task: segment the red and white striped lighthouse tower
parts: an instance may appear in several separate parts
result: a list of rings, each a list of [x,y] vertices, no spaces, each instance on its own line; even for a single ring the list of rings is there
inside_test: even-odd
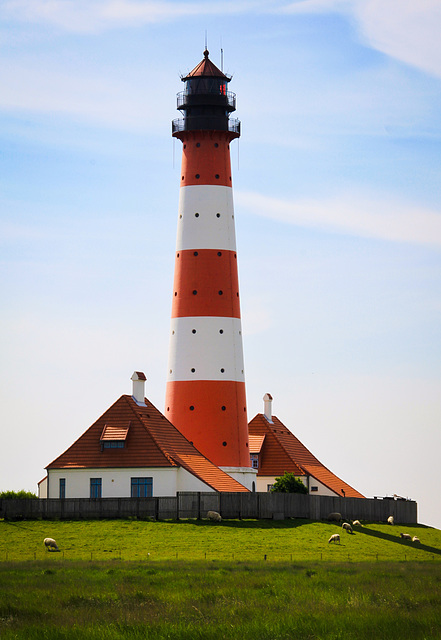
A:
[[[251,489],[255,473],[250,466],[242,339],[230,154],[230,142],[240,136],[240,121],[228,117],[235,109],[235,94],[227,90],[230,78],[212,63],[206,50],[202,61],[184,78],[185,90],[177,95],[177,104],[184,117],[173,121],[171,134],[183,142],[177,239],[166,401],[166,416],[206,457]]]

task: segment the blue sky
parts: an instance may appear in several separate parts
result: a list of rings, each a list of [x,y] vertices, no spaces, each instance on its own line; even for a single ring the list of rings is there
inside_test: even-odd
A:
[[[332,470],[367,496],[401,495],[418,500],[420,522],[441,527],[439,502],[441,431],[441,41],[441,7],[438,0],[305,0],[297,2],[151,2],[120,0],[5,0],[0,7],[0,232],[2,279],[0,423],[7,452],[0,469],[0,489],[35,489],[47,466],[123,393],[131,393],[130,377],[134,369],[147,373],[147,397],[163,411],[176,230],[181,142],[171,140],[171,120],[176,117],[176,93],[184,88],[179,78],[201,60],[206,36],[211,59],[220,66],[234,78],[229,88],[237,93],[237,115],[242,121],[242,138],[231,146],[249,419],[263,410],[263,394],[272,393],[274,413]]]

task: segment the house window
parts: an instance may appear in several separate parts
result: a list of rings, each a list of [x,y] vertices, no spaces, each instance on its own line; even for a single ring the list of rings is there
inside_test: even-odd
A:
[[[60,478],[59,481],[59,498],[61,499],[65,499],[65,482],[66,484],[65,478]]]
[[[124,441],[103,441],[103,448],[105,449],[124,448]]]
[[[102,496],[102,479],[100,478],[91,478],[90,481],[90,498],[101,498]]]
[[[131,497],[134,498],[152,497],[152,493],[153,477],[136,477],[131,479]]]
[[[268,484],[267,487],[267,492],[271,492],[272,489],[274,485],[272,484]]]
[[[310,492],[318,492],[318,486],[311,486],[310,490],[312,491]]]
[[[254,469],[258,469],[259,467],[259,458],[258,454],[250,454],[251,464],[252,468]]]

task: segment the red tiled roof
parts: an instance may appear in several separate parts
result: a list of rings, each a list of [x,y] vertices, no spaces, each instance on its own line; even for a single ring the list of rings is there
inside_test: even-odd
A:
[[[129,425],[125,427],[123,426],[112,426],[105,424],[99,441],[125,441],[129,430]]]
[[[322,464],[277,417],[272,416],[273,424],[269,423],[263,414],[257,414],[249,424],[250,437],[265,434],[265,442],[260,456],[258,476],[281,476],[285,471],[293,472],[297,475],[311,475],[327,487],[339,495],[342,495],[342,489],[346,497],[352,497],[363,498],[364,496],[339,478]]]
[[[145,406],[139,406],[131,396],[123,395],[88,429],[62,454],[46,467],[47,469],[74,468],[118,468],[141,467],[183,467],[215,490],[233,492],[248,491],[245,487],[217,467],[207,459],[145,398]],[[99,443],[104,432],[114,432],[122,428],[128,430],[124,448],[102,449]]]
[[[231,79],[227,76],[215,65],[208,58],[209,53],[206,49],[204,52],[204,59],[191,71],[182,79],[185,80],[191,77],[200,76],[222,78],[229,80]]]
[[[250,454],[256,454],[260,453],[265,437],[265,435],[251,435],[250,433],[249,438],[249,448]]]

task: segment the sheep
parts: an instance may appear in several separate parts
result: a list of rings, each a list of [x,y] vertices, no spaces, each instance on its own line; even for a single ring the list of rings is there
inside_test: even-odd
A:
[[[340,522],[342,519],[342,517],[340,513],[336,512],[333,512],[328,514],[327,519],[329,521],[336,521]]]
[[[412,539],[412,542],[419,543],[420,543],[420,539],[416,536],[415,535]]]
[[[359,520],[353,520],[352,523],[353,526],[361,526],[361,527],[363,526]]]
[[[60,551],[57,544],[55,540],[51,538],[45,538],[44,540],[44,544],[48,551]]]
[[[328,543],[334,542],[334,544],[338,541],[339,545],[340,543],[340,535],[338,534],[334,534],[329,538]]]
[[[392,515],[387,518],[387,520],[388,524],[393,525],[394,525],[394,517]]]
[[[412,540],[412,536],[411,538],[410,534],[404,533],[400,533],[400,537],[403,539],[408,540]]]
[[[342,525],[342,529],[348,531],[346,532],[352,534],[353,532],[352,528],[350,524],[346,522],[345,521]]]
[[[218,512],[214,511],[208,511],[207,514],[207,518],[212,521],[215,522],[221,522],[222,520],[221,516]]]

